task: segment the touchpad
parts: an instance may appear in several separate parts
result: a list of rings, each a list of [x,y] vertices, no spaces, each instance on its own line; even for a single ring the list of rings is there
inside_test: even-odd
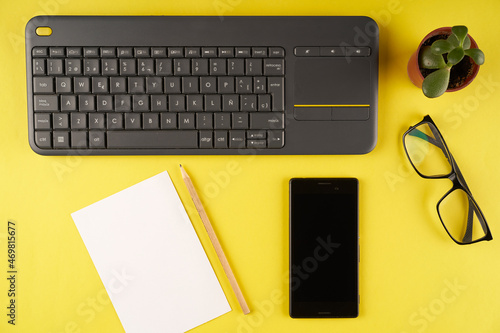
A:
[[[366,120],[369,116],[370,92],[370,66],[369,61],[360,57],[343,58],[345,57],[331,58],[298,58],[295,65],[294,104],[294,115],[297,120]]]

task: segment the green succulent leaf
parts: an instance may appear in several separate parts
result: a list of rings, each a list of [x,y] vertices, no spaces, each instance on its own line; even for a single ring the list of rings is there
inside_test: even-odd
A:
[[[451,34],[447,39],[447,41],[455,47],[458,47],[460,44],[460,42],[455,34]]]
[[[449,83],[450,73],[450,67],[445,67],[434,72],[430,74],[425,78],[423,82],[422,87],[423,92],[426,97],[433,98],[441,96],[447,89]]]
[[[452,33],[457,37],[459,41],[459,45],[462,45],[464,41],[466,36],[467,36],[468,30],[466,26],[456,26],[452,27]]]
[[[471,42],[469,36],[467,35],[464,41],[463,45],[463,49],[466,50],[470,48],[471,44]]]
[[[454,48],[452,44],[446,40],[437,40],[432,44],[431,49],[433,54],[439,55],[450,52],[453,48]]]
[[[462,47],[458,47],[449,52],[447,56],[448,65],[451,67],[450,65],[454,65],[460,62],[463,58],[465,54],[465,53]]]
[[[438,54],[434,54],[431,49],[431,46],[426,46],[422,48],[419,59],[419,65],[421,68],[432,69],[437,69],[445,67],[446,65],[442,55]]]
[[[483,65],[485,60],[485,58],[484,54],[481,50],[477,49],[469,49],[464,51],[465,55],[466,55],[472,58],[474,62],[478,65]]]

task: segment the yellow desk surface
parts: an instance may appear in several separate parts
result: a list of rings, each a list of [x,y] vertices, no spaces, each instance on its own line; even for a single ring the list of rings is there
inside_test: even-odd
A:
[[[461,1],[372,0],[368,1],[283,1],[218,0],[149,1],[3,0],[0,9],[0,257],[0,332],[123,332],[122,327],[70,215],[75,211],[162,171],[168,170],[234,310],[191,331],[196,332],[246,333],[269,332],[500,332],[500,283],[500,207],[499,203],[500,48],[498,41],[498,16],[500,4],[497,0]],[[25,75],[24,28],[30,17],[47,14],[59,15],[369,15],[378,22],[380,29],[380,56],[378,144],[370,154],[359,156],[171,156],[49,157],[36,155],[28,146]],[[358,319],[297,320],[288,317],[288,180],[293,177],[357,177],[360,183],[360,314]],[[438,220],[435,205],[451,184],[448,180],[431,181],[420,178],[411,168],[405,156],[401,142],[401,134],[427,114],[431,115],[445,137],[490,225],[494,241],[459,247],[448,236]],[[465,24],[486,55],[486,61],[475,81],[463,91],[447,94],[435,100],[427,99],[406,77],[406,63],[423,37],[436,27]],[[250,315],[243,315],[184,185],[178,168],[179,162],[184,165],[194,181],[252,311]],[[16,326],[8,325],[7,223],[9,219],[16,222],[17,241]]]

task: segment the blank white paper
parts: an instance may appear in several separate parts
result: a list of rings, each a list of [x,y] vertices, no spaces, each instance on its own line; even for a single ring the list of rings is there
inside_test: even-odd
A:
[[[71,214],[74,221],[124,328],[127,333],[184,332],[226,313],[231,310],[223,291],[169,176],[165,171],[78,211]]]

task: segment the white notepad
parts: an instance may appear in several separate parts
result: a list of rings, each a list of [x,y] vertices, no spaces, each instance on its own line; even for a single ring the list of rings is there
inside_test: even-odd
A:
[[[184,332],[213,319],[231,310],[226,298],[201,244],[167,172],[163,172],[71,214],[122,324],[127,333]]]

